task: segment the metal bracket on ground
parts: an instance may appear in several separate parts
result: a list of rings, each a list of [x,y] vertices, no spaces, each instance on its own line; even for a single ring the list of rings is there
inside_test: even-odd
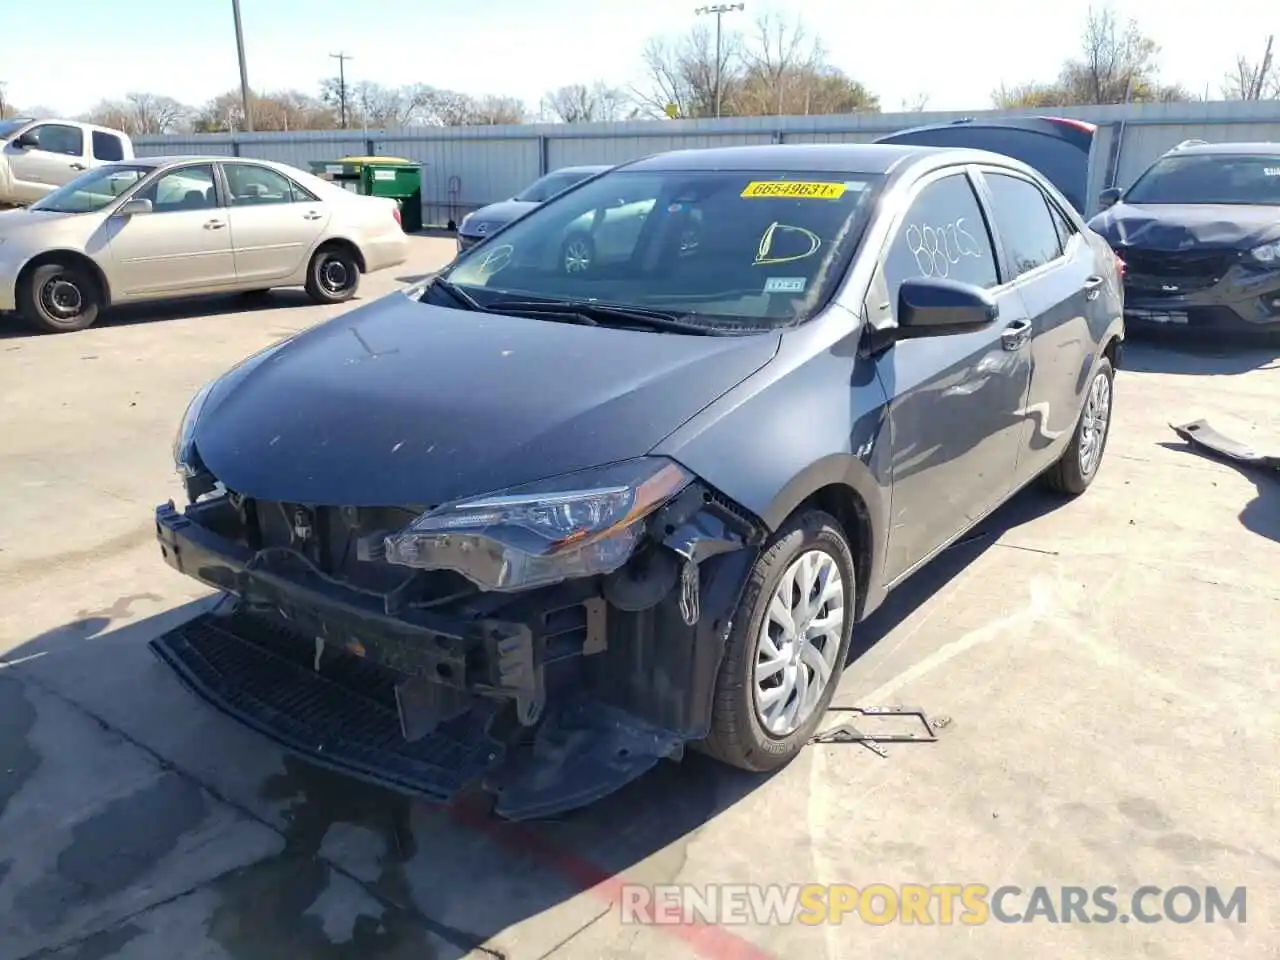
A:
[[[950,718],[942,716],[931,719],[923,709],[903,706],[880,706],[862,707],[830,706],[827,713],[848,713],[870,718],[899,717],[913,717],[919,721],[922,729],[911,731],[865,733],[849,722],[819,732],[809,740],[813,744],[853,743],[861,745],[883,758],[888,758],[888,752],[881,744],[888,743],[921,742],[934,742],[938,740],[937,731],[950,725]]]

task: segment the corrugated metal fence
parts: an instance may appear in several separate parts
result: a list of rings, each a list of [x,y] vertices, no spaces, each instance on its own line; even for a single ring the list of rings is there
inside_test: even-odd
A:
[[[351,155],[401,156],[423,164],[424,219],[426,223],[443,224],[487,203],[511,197],[540,174],[566,165],[619,162],[674,149],[750,144],[825,142],[865,142],[907,127],[962,118],[1027,115],[1027,111],[982,111],[973,113],[938,112],[797,117],[761,117],[712,120],[643,121],[589,124],[543,124],[511,126],[153,136],[137,138],[137,151],[143,155],[197,153],[270,159],[307,169],[309,162]],[[1127,185],[1157,156],[1183,140],[1197,138],[1212,142],[1280,140],[1280,101],[1260,102],[1212,102],[1056,108],[1052,114],[1099,124],[1090,176],[1090,199],[1108,184]]]

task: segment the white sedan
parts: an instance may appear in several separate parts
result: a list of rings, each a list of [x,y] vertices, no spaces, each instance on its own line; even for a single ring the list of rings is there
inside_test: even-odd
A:
[[[302,285],[317,303],[338,303],[355,296],[361,274],[400,265],[407,259],[408,247],[396,201],[353,194],[301,170],[273,162],[222,157],[155,157],[115,163],[93,169],[29,207],[0,214],[0,312],[16,310],[26,321],[45,331],[62,332],[87,328],[108,304]]]

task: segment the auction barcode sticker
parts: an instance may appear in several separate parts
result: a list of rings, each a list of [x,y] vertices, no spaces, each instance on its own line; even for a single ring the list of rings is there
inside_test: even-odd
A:
[[[740,195],[744,198],[774,197],[820,199],[831,200],[840,198],[846,192],[846,185],[842,183],[798,181],[753,181],[747,185]]]

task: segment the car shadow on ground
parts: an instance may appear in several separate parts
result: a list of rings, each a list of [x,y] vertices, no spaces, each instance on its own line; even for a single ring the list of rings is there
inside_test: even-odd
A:
[[[1125,343],[1121,369],[1128,372],[1188,375],[1234,375],[1262,369],[1280,368],[1280,339],[1274,344],[1261,344],[1257,342],[1232,342],[1221,337],[1174,335],[1144,332],[1141,336],[1132,333]]]
[[[315,302],[302,289],[285,288],[259,293],[233,294],[115,306],[104,310],[90,330],[107,327],[118,327],[158,322],[287,308],[315,306]],[[26,324],[15,315],[7,314],[0,318],[0,339],[13,339],[49,335]],[[358,305],[361,299],[358,293],[348,305]],[[75,334],[57,334],[64,337]]]
[[[55,689],[174,768],[279,832],[284,840],[282,851],[215,883],[219,903],[206,929],[233,955],[287,956],[324,886],[329,867],[357,880],[388,909],[369,930],[357,925],[358,955],[399,955],[424,928],[451,942],[458,952],[433,954],[452,959],[530,918],[546,913],[586,890],[593,895],[592,916],[617,907],[621,873],[645,884],[673,882],[701,828],[768,784],[771,777],[732,770],[690,750],[681,764],[665,763],[623,789],[583,809],[551,819],[514,824],[497,821],[473,797],[440,807],[280,755],[271,743],[239,729],[185,693],[146,648],[148,640],[207,609],[212,600],[199,600],[111,630],[112,621],[129,613],[131,597],[105,608],[79,611],[74,622],[30,640],[3,657],[0,674]],[[993,545],[1003,533],[1063,503],[1060,498],[1025,491],[896,590],[882,608],[856,629],[851,660],[864,654]],[[123,826],[116,845],[122,857],[136,844]],[[243,781],[226,768],[232,766],[269,772]],[[188,735],[173,740],[162,728],[186,724]],[[361,850],[344,849],[342,837],[366,838]],[[228,742],[245,744],[226,750],[227,760],[209,761]],[[724,954],[732,954],[735,934],[725,932]]]
[[[1257,496],[1244,507],[1239,516],[1240,522],[1248,531],[1280,543],[1280,470],[1240,463],[1198,448],[1187,442],[1170,441],[1159,443],[1164,448],[1200,457],[1206,460],[1237,470],[1256,485]],[[1259,451],[1265,453],[1274,453],[1271,451]]]

